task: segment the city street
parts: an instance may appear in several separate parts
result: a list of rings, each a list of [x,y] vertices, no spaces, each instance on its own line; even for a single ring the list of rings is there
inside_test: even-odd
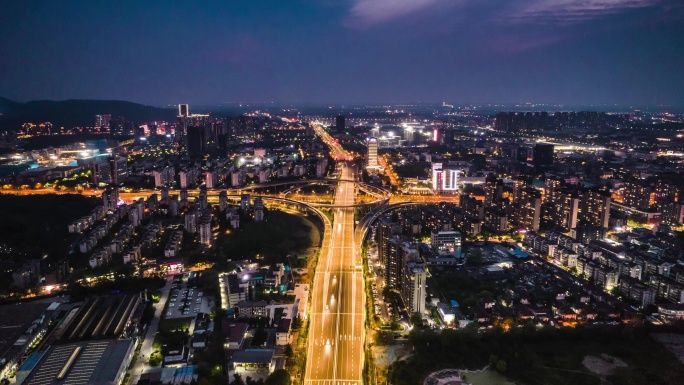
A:
[[[354,209],[336,209],[334,213],[334,218],[330,242],[321,254],[314,279],[310,331],[305,380],[305,384],[361,384],[364,359],[364,281],[361,258],[354,237]],[[355,199],[355,188],[353,182],[342,182],[335,194],[335,203],[339,205],[353,204]],[[354,180],[357,173],[349,165],[342,163],[341,179]]]
[[[137,382],[144,369],[149,368],[148,362],[150,356],[153,351],[153,344],[155,336],[158,330],[159,323],[161,319],[165,303],[167,302],[169,294],[173,281],[173,275],[167,276],[165,287],[162,288],[160,300],[156,307],[154,316],[147,330],[134,366],[130,371],[131,377],[131,381],[128,383],[135,384]]]

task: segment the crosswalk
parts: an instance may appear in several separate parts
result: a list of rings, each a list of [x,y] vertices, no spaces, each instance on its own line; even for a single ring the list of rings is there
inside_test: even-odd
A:
[[[314,380],[304,380],[305,384],[310,385],[361,385],[363,381],[354,380],[332,379],[318,379]]]

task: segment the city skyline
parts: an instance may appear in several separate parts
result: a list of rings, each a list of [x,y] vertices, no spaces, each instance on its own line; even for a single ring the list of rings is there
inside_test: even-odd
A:
[[[511,103],[656,105],[684,106],[684,98],[678,90],[684,85],[684,76],[678,69],[684,65],[684,53],[677,49],[684,41],[681,25],[684,7],[673,0],[522,1],[506,5],[489,2],[423,0],[419,1],[353,1],[338,3],[324,1],[261,5],[204,3],[182,6],[127,3],[110,4],[27,2],[8,5],[1,18],[0,33],[7,38],[0,48],[0,95],[13,100],[120,99],[155,105],[168,105],[180,100],[193,104],[246,103],[267,102],[305,104],[373,103],[427,101],[461,104]]]

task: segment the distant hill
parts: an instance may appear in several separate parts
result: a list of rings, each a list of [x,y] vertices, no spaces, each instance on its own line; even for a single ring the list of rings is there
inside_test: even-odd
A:
[[[98,114],[110,114],[114,116],[122,116],[128,121],[140,122],[160,120],[175,120],[176,112],[171,109],[163,109],[125,101],[111,100],[80,100],[76,99],[60,101],[39,100],[22,103],[0,97],[0,130],[16,130],[20,128],[22,123],[29,122],[37,123],[46,122],[51,122],[54,127],[62,127],[69,128],[79,126],[92,126],[95,120],[94,116]]]

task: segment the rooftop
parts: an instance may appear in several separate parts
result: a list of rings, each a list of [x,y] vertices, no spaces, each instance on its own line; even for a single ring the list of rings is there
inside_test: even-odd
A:
[[[63,341],[72,341],[88,339],[115,337],[119,337],[124,333],[124,328],[140,301],[140,294],[131,294],[127,295],[114,295],[110,296],[89,298],[81,307],[65,329],[60,339]]]
[[[80,342],[63,345],[53,345],[45,354],[24,382],[23,385],[54,385],[58,384],[89,385],[107,385],[116,383],[119,372],[127,357],[134,347],[134,339],[110,340]]]
[[[235,363],[266,364],[270,363],[273,357],[274,351],[273,349],[247,349],[247,350],[236,352],[232,357],[232,361]]]
[[[32,325],[50,306],[51,302],[33,302],[20,304],[0,306],[0,359],[5,358],[20,346],[15,344],[26,332]]]

